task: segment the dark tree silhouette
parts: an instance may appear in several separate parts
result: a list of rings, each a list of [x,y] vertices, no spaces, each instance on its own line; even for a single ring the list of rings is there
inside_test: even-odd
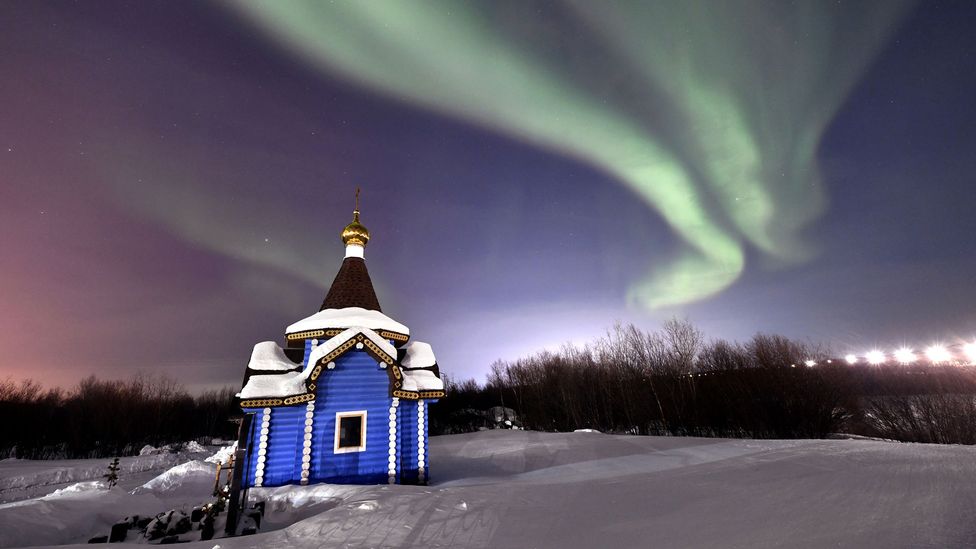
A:
[[[909,441],[976,444],[976,368],[953,366],[853,366],[831,359],[829,349],[776,335],[758,334],[744,344],[718,340],[707,342],[702,333],[686,321],[670,320],[657,332],[645,332],[632,325],[617,325],[596,341],[581,347],[567,345],[557,352],[547,351],[513,361],[494,363],[484,387],[472,381],[449,385],[448,395],[432,411],[432,433],[447,433],[489,427],[484,411],[498,405],[512,407],[526,428],[562,431],[585,428],[617,433],[769,438],[821,438],[840,432]],[[817,367],[805,367],[806,360],[815,360]]]

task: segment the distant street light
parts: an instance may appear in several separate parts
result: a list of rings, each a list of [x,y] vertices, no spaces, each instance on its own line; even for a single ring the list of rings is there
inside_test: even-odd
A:
[[[897,361],[902,364],[910,364],[916,361],[916,356],[911,348],[903,347],[895,351],[894,356]]]
[[[937,344],[926,349],[925,354],[929,361],[936,364],[951,361],[952,356],[944,346]]]
[[[885,362],[886,357],[882,351],[878,350],[873,350],[865,354],[868,363],[873,365],[877,365]]]
[[[963,350],[970,364],[976,364],[976,342],[971,342],[963,345]]]
[[[858,360],[857,356],[853,354],[848,354],[845,356],[845,360],[846,360],[848,364],[856,364]]]

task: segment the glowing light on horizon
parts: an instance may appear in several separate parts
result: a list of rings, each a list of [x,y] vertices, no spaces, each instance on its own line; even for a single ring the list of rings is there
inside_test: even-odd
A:
[[[899,363],[904,364],[911,364],[917,360],[916,356],[912,349],[906,347],[902,347],[894,352],[894,357]]]
[[[976,364],[976,342],[972,342],[963,344],[963,351],[967,358],[970,364]]]
[[[885,362],[886,358],[884,353],[879,350],[870,350],[865,356],[868,363],[873,365],[877,365]]]
[[[817,365],[816,361],[812,360],[807,360],[806,359],[805,364],[808,367],[813,367]]]
[[[952,356],[944,346],[940,344],[929,346],[925,351],[925,355],[929,361],[936,364],[940,363],[949,362],[952,358]]]
[[[847,354],[845,357],[846,362],[849,364],[855,364],[858,362],[858,358],[856,355],[852,354]]]

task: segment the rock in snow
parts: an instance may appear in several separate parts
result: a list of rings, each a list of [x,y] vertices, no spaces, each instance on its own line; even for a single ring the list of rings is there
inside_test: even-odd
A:
[[[181,511],[173,510],[158,514],[148,525],[144,535],[147,540],[155,540],[169,536],[176,536],[190,531],[192,524],[189,516]]]

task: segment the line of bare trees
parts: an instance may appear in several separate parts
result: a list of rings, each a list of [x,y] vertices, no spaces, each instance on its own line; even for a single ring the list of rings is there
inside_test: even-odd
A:
[[[685,321],[671,320],[655,333],[619,324],[589,345],[564,347],[557,352],[544,352],[511,362],[495,362],[486,385],[448,380],[448,395],[431,408],[431,434],[469,431],[498,424],[513,409],[521,426],[537,430],[564,431],[586,428],[615,433],[766,438],[822,438],[834,433],[849,433],[904,441],[976,444],[976,366],[851,366],[831,358],[829,349],[779,336],[759,334],[744,343],[708,341],[698,329]],[[33,381],[0,380],[0,457],[43,458],[103,457],[135,454],[145,443],[155,446],[205,437],[235,438],[237,428],[227,420],[239,415],[232,387],[192,397],[181,385],[163,376],[140,376],[122,382],[85,378],[73,390],[45,389]],[[818,366],[806,368],[805,361],[813,359]]]
[[[124,381],[100,380],[92,376],[82,380],[76,387],[68,391],[58,388],[44,389],[35,381],[0,380],[0,458],[15,457],[30,459],[100,457],[136,454],[146,443],[156,446],[206,437],[236,437],[235,427],[227,420],[240,412],[234,405],[234,390],[229,387],[192,396],[178,382],[163,376],[138,376]]]
[[[831,358],[829,348],[762,333],[743,344],[720,340],[708,342],[702,332],[686,321],[670,320],[658,332],[646,332],[633,325],[615,327],[587,346],[565,346],[557,352],[544,352],[511,362],[495,362],[485,387],[471,381],[451,384],[449,395],[432,410],[432,427],[442,432],[458,432],[477,424],[477,410],[499,405],[513,408],[526,428],[555,431],[589,428],[618,433],[765,438],[822,438],[839,432],[907,441],[976,444],[976,368],[952,366],[852,366]],[[817,367],[805,367],[806,360],[815,360]]]

